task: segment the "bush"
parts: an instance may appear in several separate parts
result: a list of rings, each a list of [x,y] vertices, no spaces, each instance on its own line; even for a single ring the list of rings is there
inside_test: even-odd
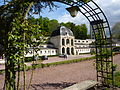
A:
[[[32,57],[25,57],[25,62],[29,62],[34,61],[36,60]],[[40,59],[41,59],[41,56],[37,57]]]
[[[58,56],[60,55],[48,55],[48,57],[53,57]]]
[[[114,81],[115,79],[114,85],[118,87],[120,87],[120,71],[118,71],[114,73]]]
[[[28,62],[33,61],[33,57],[25,57],[25,62]]]

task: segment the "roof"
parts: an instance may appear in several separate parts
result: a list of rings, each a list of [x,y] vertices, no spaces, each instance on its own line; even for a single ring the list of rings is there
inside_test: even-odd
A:
[[[34,47],[28,47],[30,48],[26,48],[30,50],[31,48],[31,50],[34,49],[56,49],[58,48],[48,47],[36,47],[32,48]]]
[[[61,26],[56,29],[58,30],[54,30],[51,35],[51,37],[62,35],[65,36],[66,35],[73,36],[73,32],[69,29],[64,26]]]

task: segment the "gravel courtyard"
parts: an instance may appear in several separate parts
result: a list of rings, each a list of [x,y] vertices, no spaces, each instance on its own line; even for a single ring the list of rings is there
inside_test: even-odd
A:
[[[89,60],[91,61],[84,61],[77,63],[61,65],[56,66],[48,67],[41,69],[36,69],[34,72],[34,74],[30,89],[31,90],[60,90],[73,84],[79,82],[86,80],[96,80],[96,73],[94,65],[94,60]],[[29,82],[31,74],[31,70],[27,71],[26,72],[26,80],[28,86]],[[2,90],[2,88],[4,84],[4,75],[0,75],[0,89]],[[120,55],[116,55],[114,58],[114,63],[120,65],[120,59],[119,61]],[[23,80],[23,79],[21,76],[21,84]],[[118,70],[120,70],[120,66],[117,67],[119,67]],[[21,73],[22,75],[22,72]]]

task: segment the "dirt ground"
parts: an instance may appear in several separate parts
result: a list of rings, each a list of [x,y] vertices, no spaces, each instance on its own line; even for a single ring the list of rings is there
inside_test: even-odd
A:
[[[61,65],[56,66],[48,67],[41,69],[36,69],[34,72],[34,74],[30,89],[31,90],[60,90],[64,88],[74,84],[78,82],[80,82],[86,80],[96,80],[96,72],[94,64],[94,60],[89,60],[91,61],[84,61],[77,63]],[[120,55],[116,55],[114,58],[114,63],[117,64],[118,64],[118,70],[120,70],[120,65],[119,67],[120,63]],[[30,70],[26,72],[26,83],[28,86],[30,78],[31,74],[32,71]],[[0,89],[2,90],[2,88],[4,84],[4,75],[0,75]],[[23,79],[21,76],[21,86],[23,83]],[[27,88],[26,90],[28,90]],[[22,75],[22,72],[21,73]]]

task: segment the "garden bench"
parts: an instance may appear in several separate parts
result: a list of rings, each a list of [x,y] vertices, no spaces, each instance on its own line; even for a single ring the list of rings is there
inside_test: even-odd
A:
[[[85,81],[80,82],[82,83],[78,83],[64,89],[62,90],[95,90],[95,86],[99,83],[96,81],[91,80],[87,80]]]

